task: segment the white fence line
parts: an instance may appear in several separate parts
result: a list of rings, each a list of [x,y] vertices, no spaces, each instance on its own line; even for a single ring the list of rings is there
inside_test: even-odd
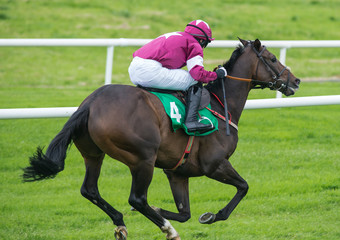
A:
[[[335,105],[340,104],[340,95],[330,95],[328,96],[300,97],[290,98],[279,98],[267,99],[247,100],[245,107],[245,109],[273,108],[292,107],[310,106],[325,105]],[[6,109],[0,109],[0,119],[16,119],[39,118],[53,118],[68,117],[72,115],[77,109],[77,107],[61,107],[57,108],[28,108]]]
[[[4,109],[0,109],[0,119],[19,119],[38,118],[52,118],[69,117],[79,108],[77,107],[52,107],[50,108],[24,108]]]
[[[112,69],[113,61],[114,47],[141,46],[152,40],[153,39],[136,39],[121,38],[117,39],[0,39],[0,47],[18,47],[22,46],[27,47],[51,47],[55,46],[70,47],[107,47],[106,69],[105,76],[105,84],[110,84],[112,77]],[[261,44],[274,48],[280,48],[280,61],[285,65],[286,54],[286,50],[290,48],[329,47],[340,47],[340,40],[269,40],[263,40]],[[207,46],[209,47],[218,48],[234,48],[241,42],[233,40],[216,40]]]
[[[340,95],[329,95],[325,96],[301,97],[283,98],[261,99],[247,100],[245,107],[245,109],[249,109],[270,108],[295,107],[311,106],[326,105],[336,105],[340,104]]]
[[[101,47],[118,46],[122,47],[131,46],[141,46],[147,43],[153,39],[142,39],[120,38],[117,39],[0,39],[0,46],[40,46],[72,46],[79,47],[84,46]],[[295,48],[318,47],[340,47],[340,40],[261,40],[262,44],[268,47],[279,48]],[[236,47],[240,42],[237,40],[215,40],[209,44],[208,47],[216,47],[220,48],[231,47]]]
[[[55,47],[59,46],[66,47],[107,47],[107,54],[105,76],[105,84],[110,84],[112,77],[112,70],[114,51],[114,47],[141,46],[152,40],[153,39],[132,39],[120,38],[118,39],[0,39],[0,47]],[[281,94],[278,92],[276,99],[270,99],[248,100],[244,109],[267,108],[286,107],[309,106],[319,105],[340,104],[340,95],[311,97],[281,98]],[[29,118],[65,117],[69,117],[78,107],[64,107],[62,108],[31,108],[9,109],[0,109],[0,119]],[[270,41],[262,40],[262,44],[272,48],[280,48],[280,61],[285,64],[287,49],[292,48],[336,47],[340,47],[340,40],[296,40]],[[227,40],[215,40],[208,46],[215,48],[235,48],[239,43],[239,41]]]

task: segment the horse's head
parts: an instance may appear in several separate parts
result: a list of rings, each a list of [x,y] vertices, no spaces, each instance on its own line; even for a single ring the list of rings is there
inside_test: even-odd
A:
[[[262,87],[268,87],[273,90],[277,90],[288,96],[292,95],[299,89],[300,79],[296,78],[294,74],[291,73],[289,69],[280,62],[271,52],[267,50],[265,46],[262,46],[260,40],[250,41],[239,39],[245,48],[249,47],[253,53],[258,59],[253,71],[252,78],[256,80],[252,81],[254,85],[259,85]]]

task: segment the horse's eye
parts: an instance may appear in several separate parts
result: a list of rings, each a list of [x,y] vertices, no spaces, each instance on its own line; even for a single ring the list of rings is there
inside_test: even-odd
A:
[[[271,59],[271,60],[274,64],[277,60],[275,56]]]

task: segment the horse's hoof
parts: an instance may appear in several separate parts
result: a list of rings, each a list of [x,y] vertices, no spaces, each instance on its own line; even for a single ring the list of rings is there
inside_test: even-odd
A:
[[[115,230],[115,231],[114,235],[116,240],[125,240],[127,239],[128,231],[127,233],[127,228],[124,226],[118,226]]]
[[[212,213],[207,212],[207,213],[202,214],[199,218],[199,222],[202,224],[209,224],[213,223],[216,217],[216,215]]]
[[[179,236],[176,237],[171,239],[172,240],[181,240]]]
[[[133,211],[138,211],[133,207],[131,207],[130,210]]]

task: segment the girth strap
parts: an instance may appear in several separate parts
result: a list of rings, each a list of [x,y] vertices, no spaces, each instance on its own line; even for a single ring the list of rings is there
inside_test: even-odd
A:
[[[180,166],[186,162],[187,158],[188,158],[192,148],[195,136],[189,136],[189,139],[187,145],[183,154],[181,158],[174,168],[168,170],[175,170]]]

